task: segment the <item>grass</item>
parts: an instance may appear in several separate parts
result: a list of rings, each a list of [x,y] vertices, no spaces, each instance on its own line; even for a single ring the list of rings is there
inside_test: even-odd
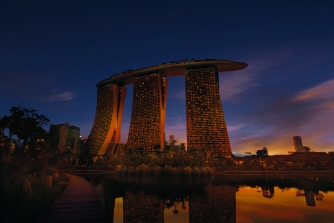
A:
[[[13,183],[9,181],[6,182],[1,185],[1,190],[4,195],[5,196],[1,196],[1,222],[22,222],[31,221],[35,218],[48,207],[52,204],[55,199],[65,190],[67,184],[59,184],[57,183],[67,181],[70,179],[67,177],[61,177],[57,178],[53,178],[52,187],[50,188],[47,187],[47,178],[37,178],[30,181],[26,179],[19,184]],[[29,194],[29,196],[21,196],[27,194],[27,191],[32,191],[32,194]],[[21,180],[23,177],[21,175]]]

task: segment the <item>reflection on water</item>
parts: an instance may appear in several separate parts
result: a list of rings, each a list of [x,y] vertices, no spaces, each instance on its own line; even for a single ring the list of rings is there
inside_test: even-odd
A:
[[[189,222],[236,222],[236,187],[229,185],[219,185],[207,184],[205,187],[205,196],[197,194],[192,195],[189,200]]]
[[[212,179],[193,179],[192,181],[179,179],[115,179],[111,177],[90,177],[86,178],[94,184],[103,204],[107,221],[116,223],[121,222],[171,222],[175,223],[180,222],[188,223],[203,222],[317,222],[333,222],[334,193],[333,178],[325,177],[319,178],[315,177],[303,178],[276,178],[264,177],[260,178],[250,177],[227,177]]]

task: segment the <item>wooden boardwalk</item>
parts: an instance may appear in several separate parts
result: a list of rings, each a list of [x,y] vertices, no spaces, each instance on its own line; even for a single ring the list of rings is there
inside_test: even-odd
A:
[[[40,214],[33,222],[104,222],[102,206],[100,201],[94,189],[91,184],[84,179],[80,177],[73,175],[67,174],[70,178],[69,183],[63,193],[52,203],[50,207]]]

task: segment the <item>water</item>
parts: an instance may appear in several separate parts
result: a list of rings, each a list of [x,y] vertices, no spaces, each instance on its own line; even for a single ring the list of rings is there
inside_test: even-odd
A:
[[[191,179],[165,178],[160,180],[149,178],[131,178],[95,177],[91,176],[86,178],[92,182],[103,204],[106,220],[113,223],[127,222],[162,222],[166,223],[222,222],[323,222],[334,223],[334,177],[279,177],[275,176],[259,177],[238,177],[234,176],[216,177],[212,179]]]

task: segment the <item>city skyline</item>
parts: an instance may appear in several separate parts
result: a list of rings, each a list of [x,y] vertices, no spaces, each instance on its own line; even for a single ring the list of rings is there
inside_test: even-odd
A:
[[[334,32],[331,25],[334,2],[324,1],[282,2],[245,1],[240,3],[213,1],[207,2],[179,1],[175,4],[150,1],[145,3],[129,2],[114,3],[102,0],[98,3],[75,1],[36,1],[32,2],[20,1],[7,1],[0,3],[1,18],[0,23],[4,30],[0,38],[1,60],[0,109],[1,115],[7,115],[10,108],[20,103],[37,110],[48,117],[52,124],[65,123],[79,127],[83,136],[88,136],[93,124],[97,100],[95,84],[115,73],[172,60],[216,58],[246,62],[250,66],[242,71],[220,74],[220,94],[231,145],[233,152],[253,152],[266,146],[270,154],[286,154],[294,149],[292,136],[301,136],[304,145],[315,151],[334,151],[333,125],[334,115],[334,67],[332,59]],[[167,79],[170,87],[167,103],[165,135],[174,135],[178,142],[186,142],[186,134],[185,83],[183,78],[178,76]],[[126,142],[130,122],[133,88],[128,87],[121,132],[121,142]]]

